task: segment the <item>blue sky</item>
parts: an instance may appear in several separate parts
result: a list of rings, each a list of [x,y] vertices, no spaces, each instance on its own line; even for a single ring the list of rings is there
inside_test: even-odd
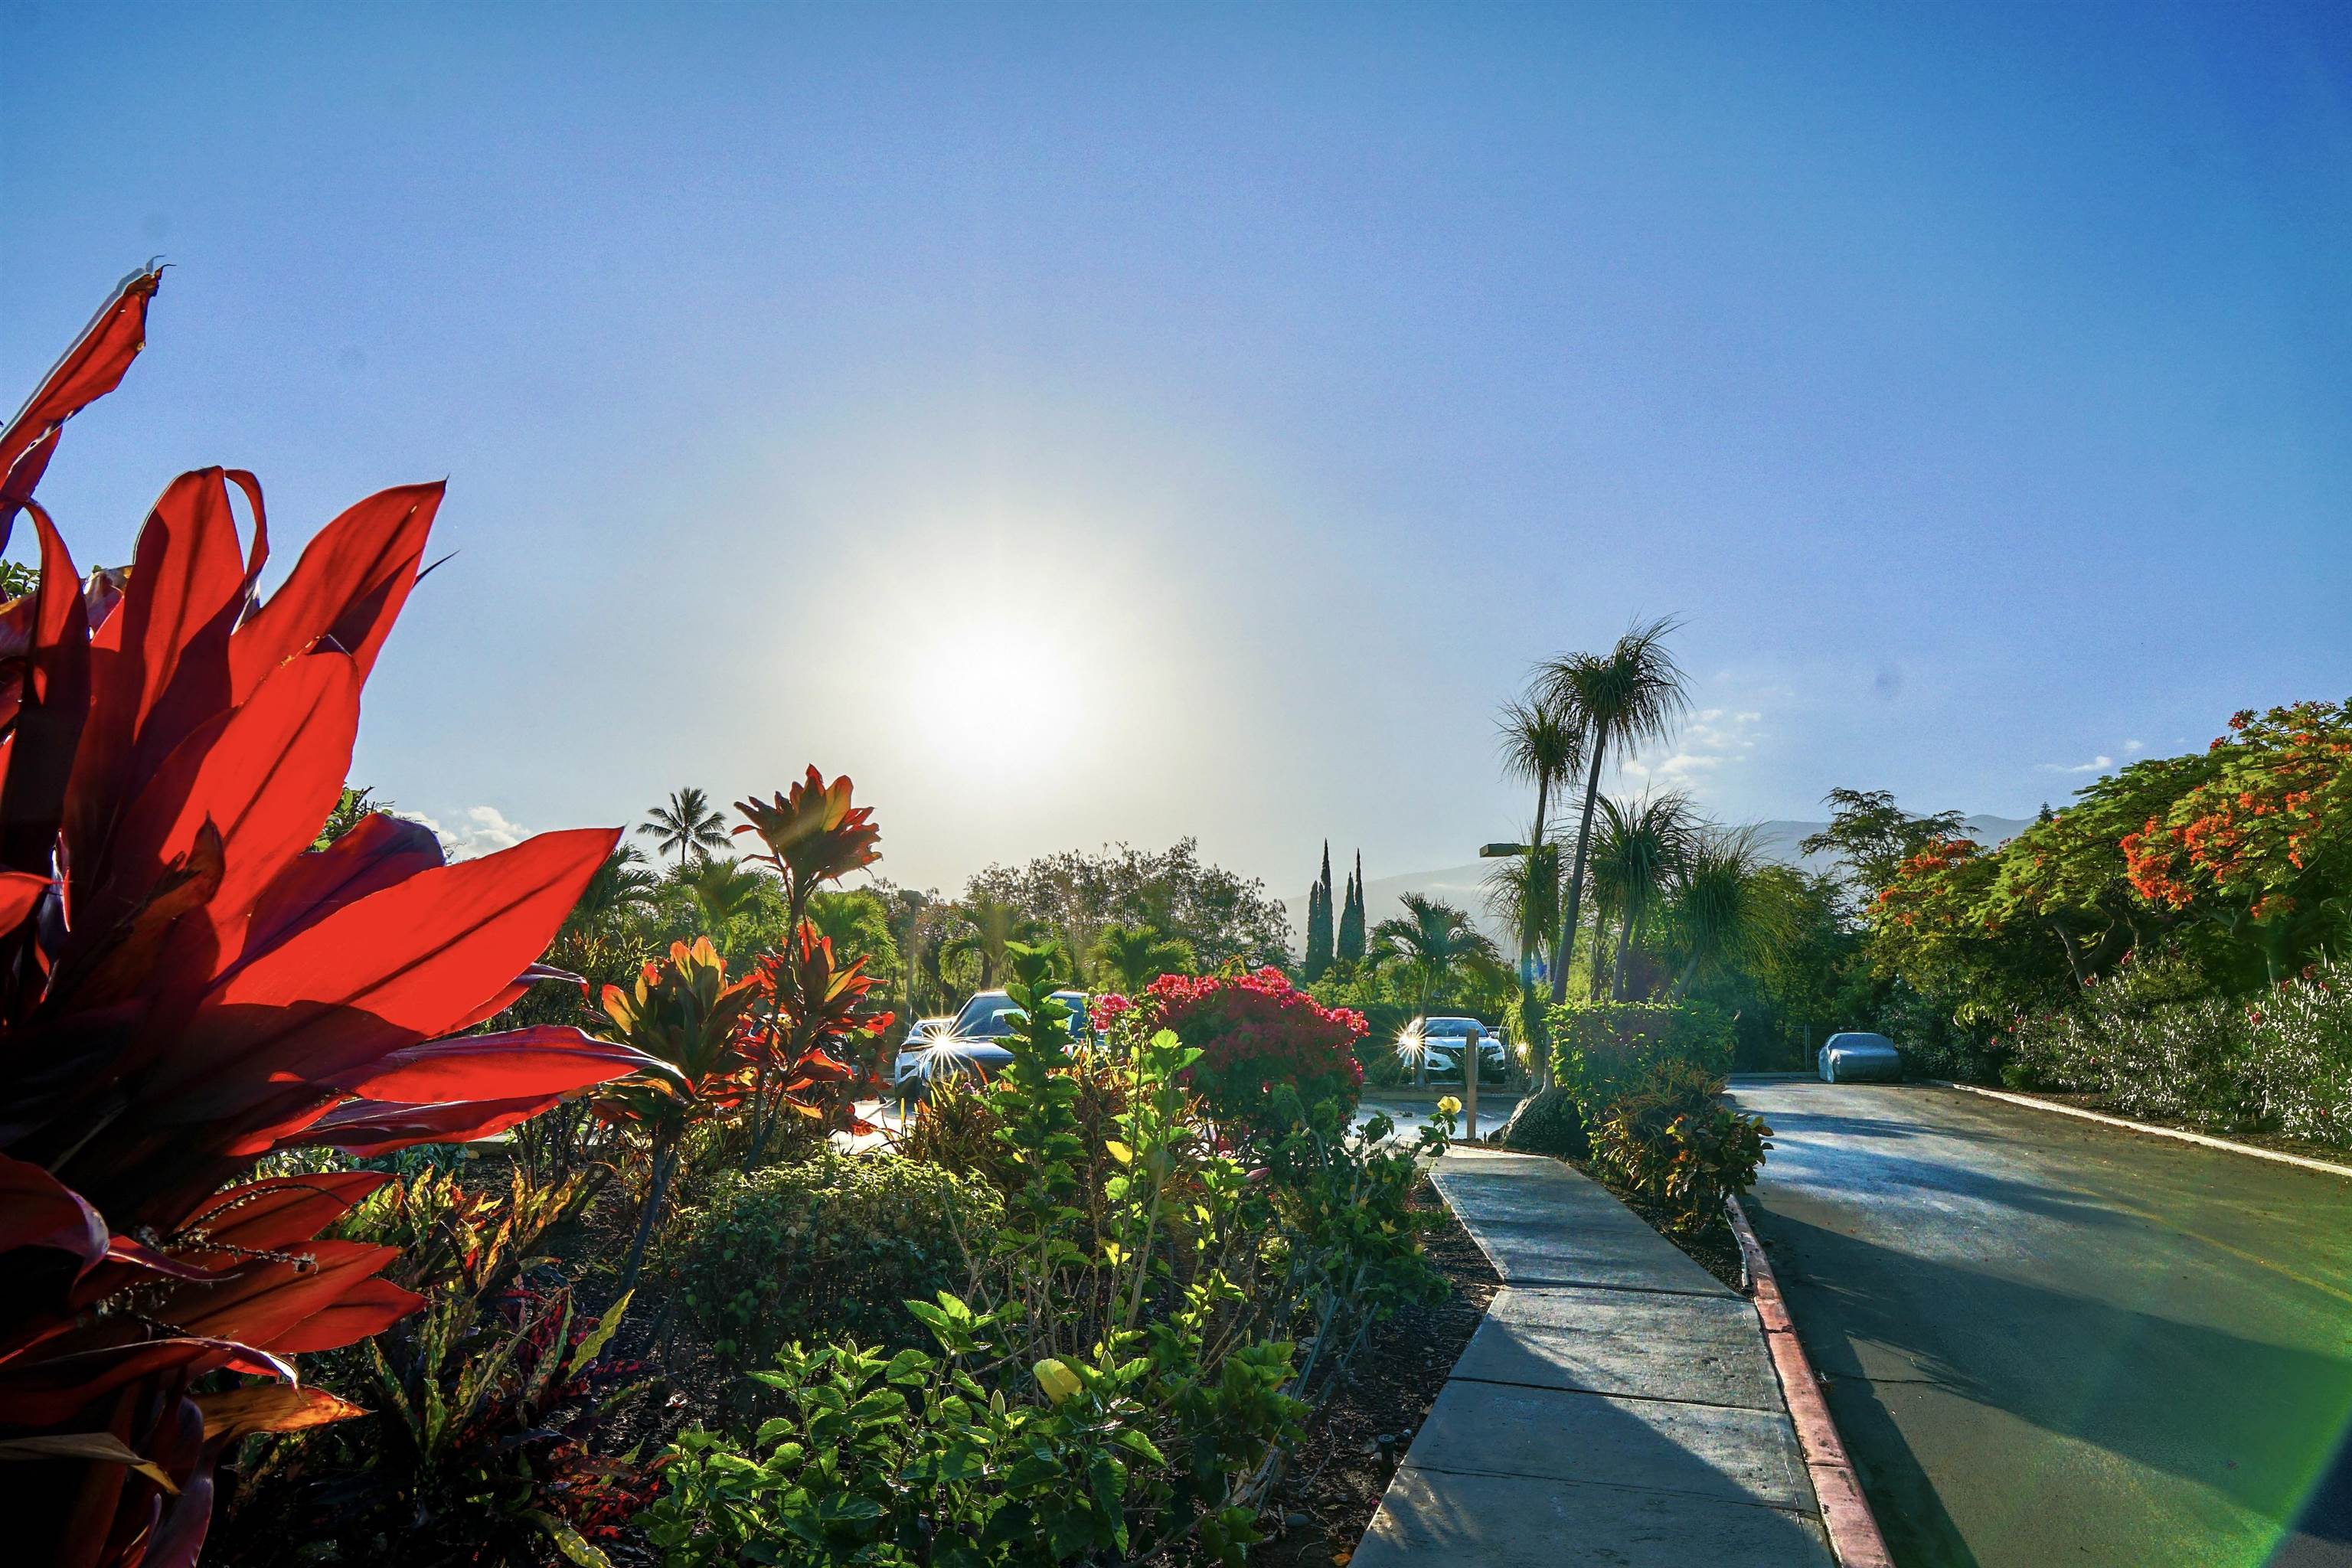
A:
[[[84,559],[117,560],[170,475],[211,461],[258,471],[281,550],[375,487],[446,475],[439,542],[460,552],[416,596],[371,686],[357,774],[471,840],[628,817],[681,782],[736,798],[821,763],[881,808],[887,872],[921,885],[1056,847],[1199,835],[1210,857],[1293,889],[1327,836],[1379,876],[1457,863],[1526,812],[1492,768],[1491,712],[1539,656],[1607,642],[1636,615],[1678,614],[1698,721],[1625,782],[1679,781],[1724,819],[1812,816],[1832,785],[1891,787],[1911,805],[2021,816],[2114,762],[2202,744],[2235,707],[2352,691],[2352,32],[2340,6],[1400,7],[6,7],[9,100],[0,121],[0,382],[21,396],[118,277],[153,254],[173,264],[130,383],[73,427],[43,491]]]

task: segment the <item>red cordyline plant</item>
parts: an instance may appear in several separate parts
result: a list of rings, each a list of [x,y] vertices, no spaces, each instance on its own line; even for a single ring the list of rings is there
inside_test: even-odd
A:
[[[155,274],[125,283],[0,437],[0,544],[20,510],[39,535],[38,588],[0,608],[0,1462],[15,1553],[28,1562],[175,1568],[196,1559],[210,1519],[215,1458],[246,1433],[290,1430],[357,1413],[299,1381],[289,1357],[362,1340],[418,1306],[420,1298],[379,1278],[395,1248],[315,1237],[386,1178],[370,1172],[239,1182],[261,1155],[310,1144],[368,1152],[489,1134],[581,1089],[645,1066],[636,1052],[553,1026],[467,1037],[545,973],[534,963],[617,836],[606,829],[550,834],[483,859],[449,866],[429,831],[380,816],[310,853],[348,771],[362,684],[414,584],[441,487],[403,486],[361,501],[318,534],[276,594],[256,596],[268,543],[259,487],[250,474],[211,468],[168,487],[141,530],[126,585],[83,581],[62,537],[31,495],[68,417],[117,384],[141,346]],[[239,546],[231,489],[249,501],[253,544]]]
[[[751,978],[728,981],[726,963],[705,936],[691,943],[673,942],[666,960],[646,963],[631,990],[605,985],[601,1003],[621,1039],[664,1067],[621,1082],[598,1098],[595,1110],[606,1121],[637,1126],[648,1142],[649,1168],[646,1197],[623,1273],[624,1287],[634,1280],[682,1154],[687,1135],[697,1124],[740,1104],[750,1092],[750,1065],[738,1042],[755,989]]]
[[[852,1058],[855,1042],[878,1035],[894,1018],[892,1012],[869,1008],[864,1000],[877,982],[864,973],[866,961],[862,956],[845,967],[836,963],[831,941],[804,921],[782,952],[760,958],[751,980],[760,995],[748,1020],[742,1048],[757,1065],[760,1080],[772,1087],[774,1102],[763,1114],[793,1114],[824,1125],[841,1124],[856,1132],[871,1131],[871,1125],[851,1113],[842,1086],[855,1086],[861,1075]],[[754,1130],[754,1149],[763,1144],[768,1129],[764,1123]],[[830,1104],[823,1096],[832,1087],[839,1098]]]
[[[752,1016],[756,1065],[751,1153],[762,1154],[780,1118],[786,1113],[825,1115],[807,1091],[816,1085],[851,1080],[855,1068],[838,1058],[847,1042],[887,1027],[892,1015],[866,1011],[861,999],[872,983],[862,975],[863,960],[844,970],[835,967],[830,944],[804,919],[809,899],[819,887],[878,860],[878,829],[871,824],[872,808],[852,805],[853,783],[845,774],[828,783],[813,764],[802,781],[765,803],[754,797],[735,804],[745,822],[733,832],[757,836],[767,852],[755,858],[773,868],[784,890],[787,950],[761,960],[757,973],[762,996]]]

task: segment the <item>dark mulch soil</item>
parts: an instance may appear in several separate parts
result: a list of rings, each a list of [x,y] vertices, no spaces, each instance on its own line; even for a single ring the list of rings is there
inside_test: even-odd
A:
[[[1647,1222],[1654,1229],[1732,1289],[1744,1291],[1746,1285],[1740,1247],[1727,1217],[1717,1213],[1705,1228],[1692,1233],[1668,1228],[1669,1211],[1639,1194],[1619,1185],[1587,1161],[1566,1162],[1594,1180]]]
[[[1402,1310],[1372,1330],[1343,1384],[1318,1414],[1272,1499],[1266,1516],[1271,1539],[1249,1553],[1253,1568],[1332,1568],[1354,1552],[1412,1439],[1501,1284],[1484,1255],[1425,1180],[1413,1196],[1412,1207],[1435,1214],[1435,1222],[1424,1237],[1425,1254],[1452,1287],[1446,1296],[1430,1306]]]

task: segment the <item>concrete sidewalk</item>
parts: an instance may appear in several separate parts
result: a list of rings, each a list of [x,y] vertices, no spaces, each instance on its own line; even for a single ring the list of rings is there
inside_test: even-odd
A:
[[[1551,1159],[1456,1148],[1437,1163],[1432,1179],[1506,1283],[1419,1431],[1352,1561],[1352,1568],[1466,1564],[1545,1568],[1567,1562],[1664,1568],[1829,1568],[1832,1559],[1755,1310],[1586,1177]]]

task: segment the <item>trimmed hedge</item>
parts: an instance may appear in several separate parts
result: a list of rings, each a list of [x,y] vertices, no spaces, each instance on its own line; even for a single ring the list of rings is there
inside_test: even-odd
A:
[[[1607,1108],[1661,1063],[1684,1063],[1718,1079],[1731,1068],[1735,1046],[1733,1022],[1722,1010],[1704,1003],[1606,1002],[1565,1004],[1551,1008],[1548,1016],[1556,1080],[1576,1099],[1588,1122],[1596,1122]]]
[[[1003,1216],[1003,1201],[986,1180],[893,1154],[844,1155],[828,1148],[808,1162],[720,1175],[701,1203],[681,1214],[666,1236],[656,1264],[676,1284],[683,1310],[723,1358],[761,1363],[794,1339],[855,1338],[902,1346],[926,1339],[903,1302],[971,1289],[971,1257],[984,1256]]]

